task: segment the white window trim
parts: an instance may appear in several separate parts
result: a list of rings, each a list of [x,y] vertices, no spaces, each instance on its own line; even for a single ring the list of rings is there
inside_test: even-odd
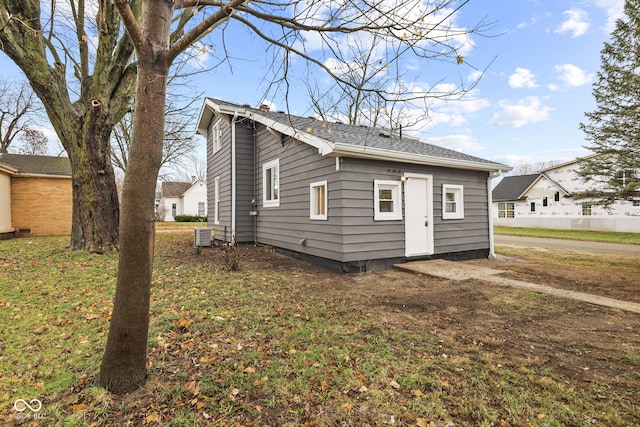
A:
[[[402,182],[400,181],[380,180],[374,180],[374,221],[397,220],[402,220],[402,213],[401,198],[402,192],[401,190]],[[379,207],[379,189],[392,189],[393,212],[380,212]]]
[[[212,127],[212,148],[214,154],[222,148],[222,121],[220,118]]]
[[[280,205],[280,175],[279,158],[270,161],[263,164],[262,173],[263,200],[263,207],[276,207]],[[267,188],[266,181],[267,169],[275,168],[276,173],[277,189],[278,197],[275,199],[267,199]]]
[[[214,224],[220,224],[220,199],[221,201],[220,194],[220,176],[218,176],[214,178]]]
[[[442,184],[442,219],[464,219],[464,202],[463,185],[446,184]],[[447,212],[446,205],[447,204],[446,195],[448,193],[454,193],[454,201],[456,208],[455,212]]]
[[[315,182],[310,184],[310,220],[328,220],[328,189],[327,180],[323,181]],[[315,189],[324,186],[324,199],[323,203],[324,209],[324,214],[316,214],[317,200],[315,196]]]

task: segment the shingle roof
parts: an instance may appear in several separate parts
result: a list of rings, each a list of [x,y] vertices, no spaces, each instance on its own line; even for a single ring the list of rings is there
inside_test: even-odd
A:
[[[0,153],[0,162],[8,165],[16,169],[21,173],[62,176],[72,176],[70,161],[67,157],[39,156],[31,155],[26,155],[6,153]]]
[[[192,185],[191,183],[187,182],[162,182],[162,194],[165,198],[170,197],[174,198],[182,196]]]
[[[223,107],[227,110],[235,110],[244,111],[246,116],[250,116],[258,120],[265,118],[291,128],[297,132],[309,134],[333,144],[334,147],[339,146],[354,151],[363,152],[367,149],[372,150],[384,156],[384,153],[401,153],[405,156],[419,156],[466,164],[472,164],[477,167],[484,167],[488,170],[512,170],[509,166],[424,142],[412,137],[401,137],[397,134],[390,135],[388,129],[377,128],[324,121],[316,118],[295,116],[279,112],[268,111],[239,105],[216,99],[208,98],[213,103]]]
[[[540,174],[529,174],[527,175],[505,176],[496,186],[492,191],[492,197],[493,201],[510,201],[519,200],[523,194],[540,176]]]

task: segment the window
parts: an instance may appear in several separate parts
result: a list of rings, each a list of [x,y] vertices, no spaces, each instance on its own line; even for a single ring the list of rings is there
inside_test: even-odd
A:
[[[464,218],[463,185],[459,185],[443,184],[443,196],[442,219],[460,219]]]
[[[174,203],[172,205],[172,215],[174,218],[177,214],[177,205],[178,204]]]
[[[205,203],[203,202],[198,202],[198,216],[204,216],[205,214]]]
[[[220,178],[218,175],[214,180],[214,223],[219,225],[220,221]]]
[[[633,200],[633,207],[640,207],[640,200]]]
[[[542,202],[543,207],[547,207],[548,205],[548,197],[543,197]]]
[[[219,120],[213,125],[212,130],[212,145],[213,153],[214,153],[220,150],[222,146],[222,122],[223,121]]]
[[[263,164],[263,206],[279,206],[279,158]]]
[[[401,193],[401,181],[374,180],[374,220],[402,220],[402,214],[400,201]]]
[[[622,186],[626,186],[628,184],[633,180],[634,176],[634,172],[631,170],[618,170],[615,174],[615,178],[617,182],[621,184]]]
[[[592,214],[592,203],[588,202],[583,202],[582,205],[582,215],[585,216],[591,216]]]
[[[554,200],[555,202],[559,202],[560,200],[560,192],[558,191],[554,193]]]
[[[315,220],[327,220],[327,181],[321,181],[321,182],[310,183],[310,219]]]
[[[502,202],[498,203],[498,217],[501,218],[514,218],[515,216],[514,212],[515,210],[515,204],[512,202]]]
[[[535,202],[531,202],[530,205],[530,212],[535,212],[536,210],[536,204]]]

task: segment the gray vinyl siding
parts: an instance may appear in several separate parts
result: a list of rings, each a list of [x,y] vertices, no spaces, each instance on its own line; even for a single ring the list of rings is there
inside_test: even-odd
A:
[[[236,240],[239,242],[254,242],[254,217],[249,214],[255,209],[252,201],[255,197],[254,190],[255,183],[254,178],[254,139],[252,126],[248,126],[242,122],[236,123]]]
[[[207,174],[208,204],[210,207],[208,214],[208,227],[215,229],[215,239],[226,241],[230,241],[231,225],[231,164],[230,129],[227,121],[223,117],[222,134],[222,148],[213,154],[213,134],[212,129],[217,120],[215,116],[208,125],[207,140]],[[219,224],[215,224],[215,177],[220,177],[220,205]]]
[[[390,258],[401,258],[405,256],[405,220],[374,221],[374,180],[400,181],[403,174],[408,172],[433,175],[433,198],[434,255],[490,248],[489,242],[486,181],[488,173],[370,160],[347,158],[340,159],[340,170],[336,171],[336,159],[320,157],[315,148],[291,139],[286,140],[284,146],[269,133],[263,132],[260,139],[256,169],[258,180],[259,221],[257,238],[258,242],[302,253],[344,262],[363,261]],[[280,207],[262,207],[262,164],[279,158]],[[464,203],[464,218],[456,220],[442,220],[442,187],[443,183],[463,185]],[[328,221],[309,220],[309,183],[328,180]],[[400,199],[404,205],[404,193]]]
[[[336,260],[340,260],[342,237],[338,219],[334,213],[336,201],[334,187],[338,182],[334,158],[324,158],[318,154],[317,149],[291,138],[282,141],[265,131],[263,127],[259,127],[257,132],[259,140],[256,165],[258,210],[259,214],[257,233],[257,242],[315,256]],[[279,206],[263,207],[263,178],[262,169],[264,164],[279,158]],[[328,220],[310,220],[310,183],[327,180],[328,201]]]
[[[489,248],[489,222],[487,198],[488,198],[487,187],[488,172],[438,168],[438,174],[434,173],[434,254],[446,254],[464,251],[480,250]],[[463,185],[464,205],[464,219],[442,219],[442,184]]]
[[[405,257],[405,221],[374,221],[374,204],[373,183],[375,179],[399,181],[404,173],[419,173],[433,176],[433,203],[434,255],[476,250],[489,248],[488,212],[487,207],[487,172],[480,172],[379,161],[344,158],[342,162],[341,185],[343,192],[341,203],[344,239],[343,244],[343,262],[386,258]],[[455,220],[442,220],[442,184],[452,184],[463,185],[464,205],[464,218]],[[402,200],[404,218],[404,192]]]

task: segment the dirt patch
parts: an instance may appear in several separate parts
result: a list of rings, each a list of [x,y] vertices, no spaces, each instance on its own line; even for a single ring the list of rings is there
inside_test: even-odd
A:
[[[340,275],[284,256],[267,249],[241,245],[238,250],[244,267],[255,269],[285,269],[300,278],[300,298],[306,293],[314,298],[376,312],[396,327],[419,329],[444,336],[451,340],[478,347],[506,360],[518,360],[565,377],[567,381],[593,387],[597,394],[598,387],[614,389],[632,401],[640,399],[640,320],[637,314],[494,284],[475,279],[454,281],[393,270],[351,275]],[[579,266],[563,264],[562,254],[556,251],[554,255],[558,264],[549,259],[545,263],[534,256],[530,258],[500,257],[493,260],[475,260],[473,264],[504,270],[507,277],[560,288],[593,293],[617,299],[639,302],[640,265],[637,261],[627,260],[631,266],[605,267],[600,255],[581,255]]]

